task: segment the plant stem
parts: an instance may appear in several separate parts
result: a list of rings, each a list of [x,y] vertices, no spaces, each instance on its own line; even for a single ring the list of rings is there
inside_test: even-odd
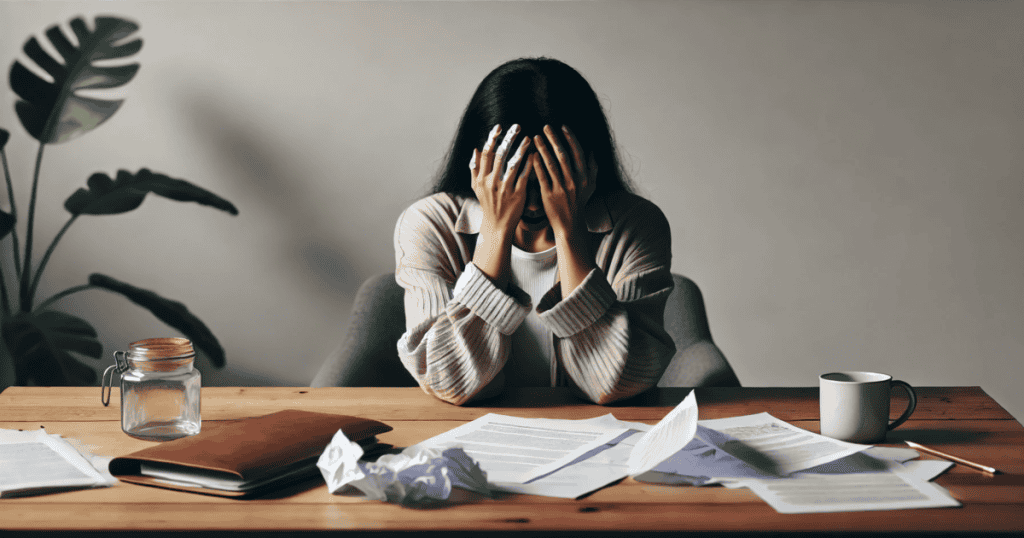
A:
[[[20,296],[20,307],[23,312],[31,312],[32,308],[32,299],[30,289],[31,263],[34,217],[38,186],[38,182],[45,143],[41,142],[38,152],[33,176],[33,180],[28,212],[28,218],[26,230],[26,238],[24,264],[21,275]]]
[[[44,269],[57,244],[71,225],[77,218],[78,215],[73,215],[55,236],[41,260],[39,265],[36,270],[30,285],[29,300],[33,298],[35,294],[41,278]]]
[[[39,304],[39,306],[35,309],[40,312],[53,303],[71,294],[99,287],[90,284],[85,284],[66,289],[52,296]]]
[[[4,150],[0,150],[0,159],[3,167],[7,188],[10,206],[10,213],[17,223],[17,216],[16,205],[13,191],[12,180],[10,173],[6,154]],[[15,276],[16,280],[20,278],[21,272],[20,250],[16,226],[11,232],[13,244],[13,252],[15,268]]]
[[[2,269],[2,265],[0,265],[0,309],[3,309],[0,313],[0,319],[6,317],[11,313],[10,309],[7,286],[6,285],[6,280],[4,277]]]

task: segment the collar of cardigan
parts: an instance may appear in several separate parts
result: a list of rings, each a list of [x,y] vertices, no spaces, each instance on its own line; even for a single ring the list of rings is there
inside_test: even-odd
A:
[[[606,233],[612,230],[613,224],[612,220],[603,197],[592,196],[584,210],[588,231],[592,233]],[[474,198],[467,198],[462,206],[455,225],[455,232],[465,234],[479,234],[482,222],[482,209],[478,201]]]

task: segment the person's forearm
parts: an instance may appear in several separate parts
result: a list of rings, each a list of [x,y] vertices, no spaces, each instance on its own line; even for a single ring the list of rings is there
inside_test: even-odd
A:
[[[510,255],[512,240],[512,233],[491,229],[485,224],[479,234],[472,261],[475,266],[483,273],[501,290],[506,291],[510,276]]]
[[[569,378],[595,403],[604,404],[640,393],[657,383],[675,350],[673,341],[664,329],[661,316],[672,285],[671,277],[665,279],[658,276],[658,270],[651,276],[627,279],[621,291],[634,288],[635,292],[624,302],[607,281],[607,276],[598,268],[568,297],[560,299],[553,294],[546,296],[537,307],[541,320],[551,329],[556,338],[561,364]]]
[[[461,405],[473,398],[483,398],[496,393],[503,384],[499,375],[510,354],[510,337],[530,312],[523,296],[509,295],[499,289],[471,262],[456,282],[451,297],[438,304],[437,297],[432,291],[436,284],[448,286],[442,277],[419,269],[405,268],[396,273],[396,281],[406,289],[407,319],[415,320],[397,342],[398,354],[404,366],[426,392],[451,403]]]
[[[589,244],[585,224],[579,223],[582,228],[556,231],[556,244],[559,274],[562,297],[568,297],[571,292],[576,289],[596,266]]]

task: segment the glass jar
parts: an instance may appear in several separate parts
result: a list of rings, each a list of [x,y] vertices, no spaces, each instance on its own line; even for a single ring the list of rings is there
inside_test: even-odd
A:
[[[114,353],[115,365],[110,366],[104,371],[101,390],[101,400],[104,406],[108,405],[114,372],[120,373],[121,415],[122,430],[130,436],[151,441],[163,441],[196,434],[201,429],[200,406],[201,373],[194,368],[195,352],[191,342],[184,338],[152,338],[131,343],[128,352],[118,351]]]

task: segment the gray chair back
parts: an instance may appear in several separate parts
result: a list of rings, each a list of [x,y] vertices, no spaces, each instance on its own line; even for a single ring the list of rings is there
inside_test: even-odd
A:
[[[666,304],[664,321],[666,330],[674,340],[676,347],[676,353],[657,385],[661,387],[705,387],[710,386],[739,387],[740,383],[735,373],[723,354],[712,339],[702,294],[697,285],[687,277],[673,273],[674,287]]]
[[[353,306],[349,329],[341,345],[328,357],[311,383],[311,387],[332,386],[418,386],[401,363],[397,353],[396,343],[405,331],[404,291],[395,281],[393,272],[368,278],[358,290]],[[680,275],[672,274],[676,285],[666,304],[665,327],[676,343],[677,351],[657,386],[663,387],[740,386],[739,381],[724,356],[712,340],[700,290],[693,281]]]

